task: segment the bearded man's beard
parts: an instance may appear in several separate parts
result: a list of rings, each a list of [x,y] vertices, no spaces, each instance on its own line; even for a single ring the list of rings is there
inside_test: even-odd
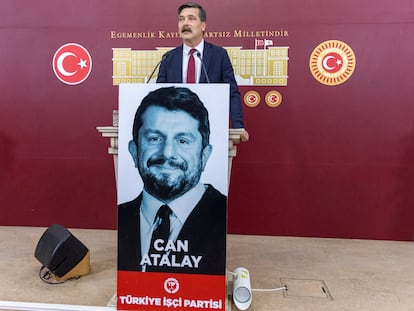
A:
[[[201,163],[192,173],[188,168],[187,164],[170,159],[164,159],[158,158],[148,160],[147,167],[139,169],[144,185],[146,191],[161,201],[170,201],[182,195],[195,186],[199,181],[202,172]],[[156,165],[163,165],[167,164],[168,166],[178,168],[184,173],[176,178],[171,178],[170,174],[164,173],[159,173],[155,174],[151,169],[151,166]]]

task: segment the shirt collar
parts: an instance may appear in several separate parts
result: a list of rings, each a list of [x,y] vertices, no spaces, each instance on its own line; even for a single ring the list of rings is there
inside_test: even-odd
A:
[[[188,55],[189,54],[191,49],[195,48],[198,52],[200,52],[201,55],[203,55],[204,43],[204,39],[202,39],[202,41],[195,47],[190,47],[184,44],[183,45],[183,50],[184,54]]]
[[[198,183],[197,185],[178,198],[167,204],[180,221],[183,224],[187,218],[197,204],[200,200],[204,193],[207,188],[202,183]],[[141,207],[142,214],[150,226],[153,223],[158,210],[161,205],[165,204],[157,199],[143,189],[143,198],[142,202]]]

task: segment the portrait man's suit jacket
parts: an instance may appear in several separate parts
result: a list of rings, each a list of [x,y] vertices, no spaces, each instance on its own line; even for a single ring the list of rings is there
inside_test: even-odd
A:
[[[202,58],[210,83],[230,83],[230,112],[232,127],[235,128],[244,128],[243,117],[243,113],[241,103],[240,94],[234,75],[233,68],[226,50],[224,48],[205,42]],[[182,45],[170,51],[161,63],[157,79],[157,83],[183,83],[182,69],[183,63],[183,45]],[[207,83],[206,75],[202,67],[199,83]]]
[[[226,226],[227,220],[226,197],[212,186],[208,185],[207,189],[199,202],[190,214],[178,236],[177,240],[188,240],[189,244],[189,253],[176,252],[171,252],[170,255],[176,255],[179,261],[184,255],[203,256],[198,269],[174,267],[161,267],[150,271],[158,271],[176,273],[223,275],[225,271],[226,247]],[[142,192],[135,200],[118,205],[118,270],[137,271],[141,271],[140,263],[141,259],[140,230],[140,207],[142,200]]]

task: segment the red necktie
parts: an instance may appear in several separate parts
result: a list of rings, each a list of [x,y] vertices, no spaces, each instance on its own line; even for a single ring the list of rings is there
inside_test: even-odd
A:
[[[191,49],[188,63],[187,72],[187,77],[186,82],[189,83],[194,83],[196,82],[195,69],[195,62],[193,54],[198,50],[195,49]]]

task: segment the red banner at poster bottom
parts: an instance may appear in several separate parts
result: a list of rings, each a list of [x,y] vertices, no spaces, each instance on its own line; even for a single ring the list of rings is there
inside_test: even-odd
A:
[[[117,306],[117,310],[165,310],[169,309],[184,310],[225,310],[226,290],[226,280],[224,275],[177,274],[171,273],[149,272],[123,271],[118,271]]]

